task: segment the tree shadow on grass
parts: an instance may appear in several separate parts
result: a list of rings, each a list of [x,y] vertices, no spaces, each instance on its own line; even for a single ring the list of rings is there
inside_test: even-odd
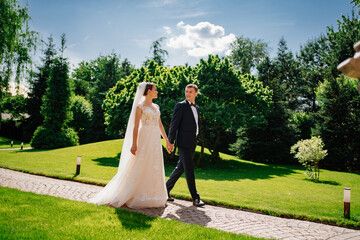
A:
[[[55,150],[57,149],[24,149],[22,150],[13,150],[13,153],[18,153],[31,152],[35,152],[33,153],[38,152],[45,152]]]
[[[231,181],[245,179],[255,180],[260,179],[269,179],[278,176],[284,176],[297,173],[295,171],[303,168],[294,166],[278,165],[259,163],[248,161],[241,161],[235,158],[226,160],[218,160],[215,164],[211,164],[210,155],[206,153],[202,163],[202,168],[195,168],[196,179],[212,180],[221,181]],[[101,166],[114,167],[118,167],[120,158],[121,152],[114,157],[108,157],[93,159],[92,160]],[[178,159],[178,157],[170,162],[165,160],[165,166],[166,176],[169,177],[175,166]]]
[[[221,181],[234,181],[244,179],[256,180],[261,179],[268,179],[281,176],[285,176],[298,173],[296,171],[300,169],[300,167],[294,166],[280,165],[260,163],[248,161],[244,161],[236,159],[236,158],[224,160],[221,159],[214,163],[216,164],[211,163],[210,157],[207,153],[202,161],[202,168],[195,168],[196,179],[212,180]],[[173,162],[171,163],[166,163],[166,174],[168,177],[171,173],[175,166]]]
[[[97,165],[111,167],[118,167],[119,165],[119,161],[121,153],[118,153],[117,156],[113,157],[106,157],[102,158],[92,159],[92,161],[97,162]]]
[[[313,179],[303,179],[306,181],[312,182],[314,183],[325,184],[337,186],[340,185],[338,182],[334,181],[321,180]]]
[[[151,222],[155,220],[155,218],[153,217],[147,216],[140,213],[134,212],[130,210],[130,211],[125,210],[116,208],[115,212],[123,227],[130,230],[143,229],[147,229],[151,227]]]

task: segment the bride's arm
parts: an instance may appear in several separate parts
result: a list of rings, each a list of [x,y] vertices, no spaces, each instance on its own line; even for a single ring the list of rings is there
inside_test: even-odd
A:
[[[167,141],[169,141],[166,134],[165,130],[162,123],[161,119],[159,117],[159,124],[160,132],[163,138]]]
[[[142,109],[139,107],[137,107],[135,115],[135,122],[133,132],[133,144],[131,149],[131,153],[134,155],[136,154],[137,148],[137,142],[138,132],[139,124],[142,112]]]
[[[160,132],[162,136],[165,140],[166,142],[166,147],[168,151],[169,154],[171,152],[169,148],[167,147],[171,144],[170,143],[167,136],[161,120],[161,118],[159,118],[159,124]]]

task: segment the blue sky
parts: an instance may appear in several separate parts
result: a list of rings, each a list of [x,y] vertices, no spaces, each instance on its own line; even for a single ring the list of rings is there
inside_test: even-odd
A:
[[[67,40],[67,48],[64,55],[70,59],[73,68],[80,62],[96,59],[99,55],[106,55],[114,52],[120,55],[121,59],[128,58],[137,68],[151,55],[150,50],[151,43],[161,37],[167,37],[162,46],[170,53],[165,64],[171,66],[189,64],[194,65],[209,54],[218,54],[224,57],[228,52],[230,42],[237,37],[242,36],[254,39],[261,39],[269,44],[271,57],[275,55],[280,38],[284,37],[290,50],[295,53],[299,50],[300,44],[304,44],[309,40],[326,32],[326,26],[336,26],[336,22],[342,15],[351,15],[352,6],[348,0],[220,0],[118,0],[28,0],[29,12],[32,18],[31,25],[32,29],[39,32],[42,39],[46,40],[52,34],[58,46],[61,34],[65,32]]]

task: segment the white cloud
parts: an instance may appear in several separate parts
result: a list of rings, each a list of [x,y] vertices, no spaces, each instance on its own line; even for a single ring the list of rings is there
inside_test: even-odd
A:
[[[167,44],[168,47],[176,49],[182,49],[186,50],[187,54],[194,57],[204,57],[210,54],[229,54],[229,46],[236,38],[234,34],[225,35],[225,31],[223,27],[212,24],[208,22],[200,22],[193,26],[183,23],[185,22],[180,21],[176,26],[184,32],[184,33],[174,37],[170,38]]]
[[[164,30],[166,34],[171,34],[171,28],[167,26],[164,26],[163,29]]]
[[[202,16],[209,14],[208,12],[196,10],[191,10],[191,9],[188,11],[184,11],[187,12],[179,15],[176,14],[170,17],[170,18],[175,19],[185,19],[194,18]],[[191,12],[192,11],[194,12]]]

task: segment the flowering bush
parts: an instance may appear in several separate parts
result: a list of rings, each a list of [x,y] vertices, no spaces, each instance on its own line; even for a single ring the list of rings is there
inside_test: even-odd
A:
[[[299,141],[291,147],[291,149],[290,153],[293,153],[300,163],[307,168],[305,174],[314,179],[319,179],[319,161],[325,158],[327,154],[327,150],[323,150],[324,144],[321,138],[319,137],[312,137],[311,139],[301,140]]]

